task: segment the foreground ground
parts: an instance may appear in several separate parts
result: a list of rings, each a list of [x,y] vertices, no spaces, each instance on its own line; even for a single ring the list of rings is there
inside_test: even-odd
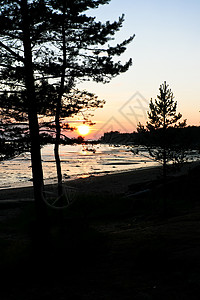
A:
[[[34,219],[33,203],[13,202],[1,202],[0,207],[0,264],[2,276],[0,294],[0,299],[59,299],[147,299],[199,299],[200,293],[200,207],[199,196],[200,168],[196,167],[183,175],[169,178],[165,186],[158,177],[159,173],[154,173],[144,176],[142,180],[130,180],[130,174],[123,174],[123,189],[113,191],[111,187],[120,185],[119,178],[110,177],[111,183],[107,179],[103,189],[98,193],[98,186],[102,186],[103,178],[92,185],[91,190],[87,189],[92,183],[79,183],[79,188],[85,186],[77,194],[77,199],[64,213],[63,229],[59,229],[58,218],[59,214],[55,211],[49,210],[49,217],[51,221],[49,237],[39,236]],[[0,192],[0,198],[5,199],[31,197],[31,190],[24,190]]]

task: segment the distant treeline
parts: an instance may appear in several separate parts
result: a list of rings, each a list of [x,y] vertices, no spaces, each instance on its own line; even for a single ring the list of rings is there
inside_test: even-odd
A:
[[[125,133],[121,133],[117,131],[112,131],[105,133],[104,134],[99,140],[100,143],[119,144],[130,144],[141,145],[156,144],[158,139],[159,139],[159,131],[161,130],[147,131],[146,130],[139,132]],[[183,128],[169,127],[167,130],[167,137],[169,141],[178,144],[183,144],[193,148],[200,148],[200,127],[198,126],[188,126]]]

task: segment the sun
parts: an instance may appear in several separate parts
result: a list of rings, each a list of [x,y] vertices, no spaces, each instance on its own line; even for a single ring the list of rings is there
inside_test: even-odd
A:
[[[81,136],[84,135],[85,135],[89,134],[90,130],[89,126],[87,125],[82,125],[78,126],[78,131]]]

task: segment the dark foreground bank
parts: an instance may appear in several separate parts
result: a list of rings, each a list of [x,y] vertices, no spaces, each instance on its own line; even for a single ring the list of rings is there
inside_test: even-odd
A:
[[[138,181],[138,174],[134,182],[131,174],[110,176],[111,186],[115,186],[121,176],[124,178],[124,188],[110,192],[105,185],[109,183],[108,176],[102,193],[96,192],[94,186],[98,187],[100,180],[102,185],[103,178],[99,179],[97,184],[93,181],[92,190],[88,190],[89,183],[79,183],[80,194],[77,199],[64,214],[64,221],[62,231],[56,223],[57,217],[51,210],[49,214],[52,221],[48,237],[41,239],[37,238],[34,230],[33,203],[22,203],[16,207],[0,206],[1,216],[14,210],[19,211],[6,219],[0,219],[0,264],[2,276],[0,294],[1,299],[53,299],[104,299],[108,300],[123,299],[167,299],[199,299],[200,291],[200,208],[199,195],[200,169],[197,165],[193,170],[190,165],[189,171],[170,178],[164,187],[161,181],[159,175],[151,172],[143,181]],[[19,196],[19,192],[10,191],[11,195]],[[30,189],[22,192],[29,196]]]

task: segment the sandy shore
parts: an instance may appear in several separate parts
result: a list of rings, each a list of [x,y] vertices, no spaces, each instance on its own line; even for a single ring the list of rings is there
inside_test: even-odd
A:
[[[131,171],[121,173],[109,174],[102,176],[93,176],[85,178],[82,178],[66,182],[65,185],[75,188],[80,192],[97,193],[109,193],[113,194],[122,193],[126,193],[132,185],[136,184],[140,184],[142,190],[142,183],[150,182],[157,179],[161,177],[162,171],[162,167],[149,167],[151,168],[138,169]],[[33,187],[24,187],[22,188],[18,188],[4,189],[0,190],[0,200],[29,200],[33,199]],[[169,175],[176,176],[185,174],[192,168],[200,164],[198,162],[194,162],[185,164],[181,171],[175,173],[173,172]],[[48,191],[56,188],[55,185],[48,185],[44,187]]]

